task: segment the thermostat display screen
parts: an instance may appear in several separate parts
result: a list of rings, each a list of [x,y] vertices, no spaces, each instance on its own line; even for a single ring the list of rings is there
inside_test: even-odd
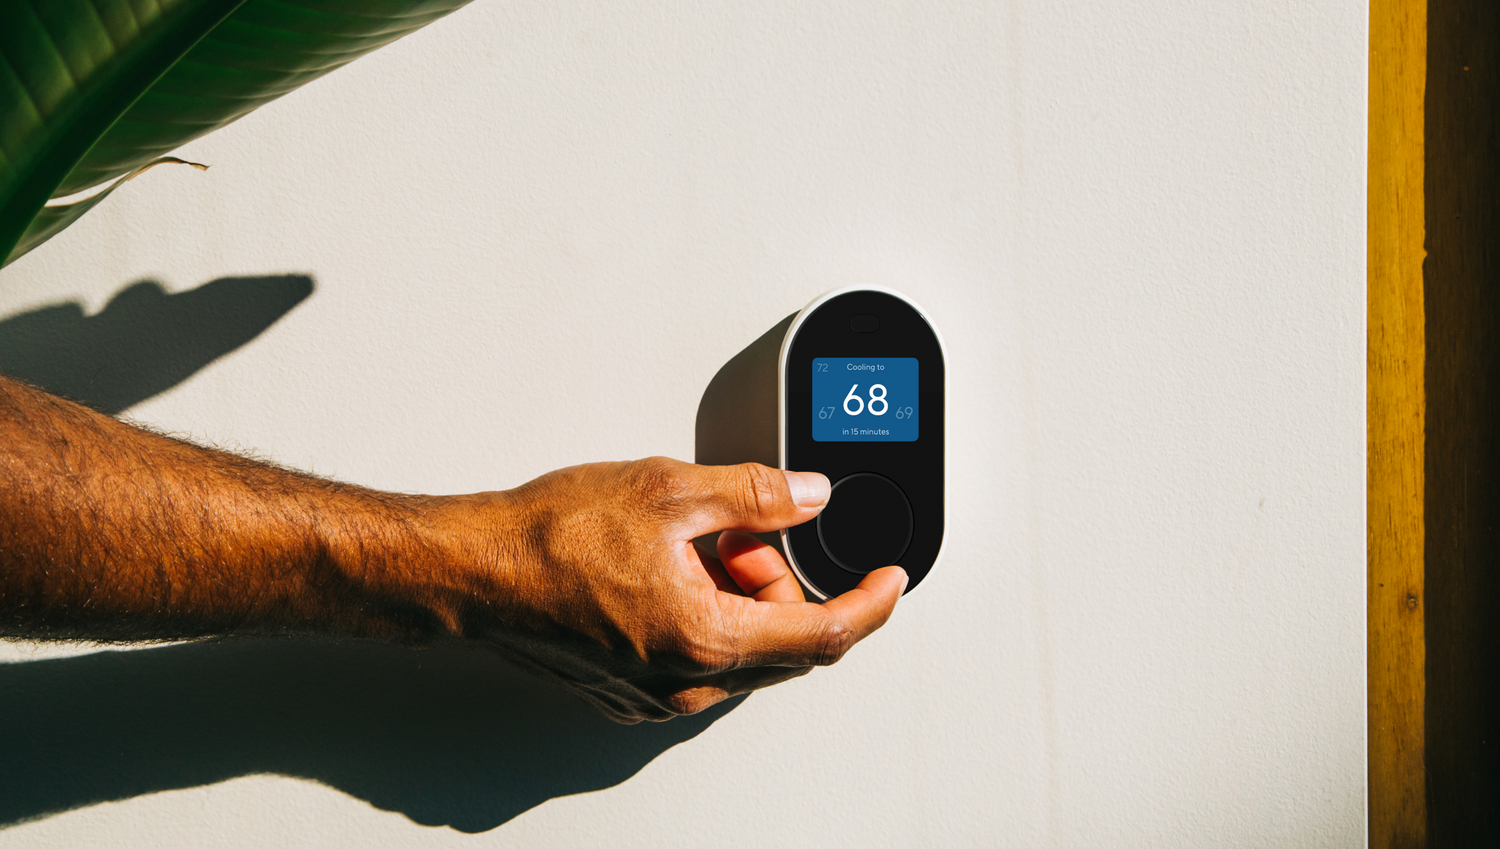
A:
[[[816,358],[812,364],[812,438],[819,442],[850,441],[916,441],[919,433],[918,359],[914,358]]]

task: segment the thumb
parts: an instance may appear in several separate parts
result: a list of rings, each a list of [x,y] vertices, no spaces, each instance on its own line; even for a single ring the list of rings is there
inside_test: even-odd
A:
[[[746,463],[732,466],[693,466],[693,487],[698,497],[690,523],[695,536],[721,530],[735,530],[757,533],[776,531],[805,522],[815,517],[828,502],[831,486],[826,476],[815,472],[794,472],[775,469],[756,463]]]
[[[744,623],[742,633],[747,649],[746,662],[752,665],[828,665],[837,661],[855,644],[883,625],[889,618],[909,581],[901,566],[879,568],[866,576],[857,587],[820,605],[809,602],[765,603],[738,599]]]

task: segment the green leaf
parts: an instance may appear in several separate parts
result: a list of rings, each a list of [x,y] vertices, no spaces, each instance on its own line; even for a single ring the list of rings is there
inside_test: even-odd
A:
[[[102,194],[58,212],[42,212],[47,199],[70,195],[135,171],[166,153],[467,4],[468,0],[0,0],[0,254],[9,262],[35,246],[91,208]]]

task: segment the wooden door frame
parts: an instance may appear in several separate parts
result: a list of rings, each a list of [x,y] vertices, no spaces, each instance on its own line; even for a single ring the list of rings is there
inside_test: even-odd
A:
[[[1500,4],[1492,0],[1372,0],[1370,7],[1367,430],[1369,837],[1374,847],[1500,846],[1500,450]]]
[[[1370,0],[1367,268],[1367,577],[1369,826],[1371,847],[1425,846],[1427,820],[1424,757],[1425,657],[1423,592],[1424,586],[1425,315],[1422,267],[1424,256],[1424,104],[1426,68],[1426,0]]]

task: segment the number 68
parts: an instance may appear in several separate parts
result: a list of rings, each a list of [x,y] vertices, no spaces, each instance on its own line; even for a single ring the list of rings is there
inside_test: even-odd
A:
[[[865,399],[857,395],[858,383],[851,387],[843,402],[843,408],[846,415],[857,416],[864,412],[867,406],[871,415],[878,416],[886,414],[889,410],[889,405],[886,399],[887,393],[886,387],[881,384],[870,385],[868,406]],[[858,405],[851,409],[851,403]],[[877,403],[880,408],[876,409]]]

